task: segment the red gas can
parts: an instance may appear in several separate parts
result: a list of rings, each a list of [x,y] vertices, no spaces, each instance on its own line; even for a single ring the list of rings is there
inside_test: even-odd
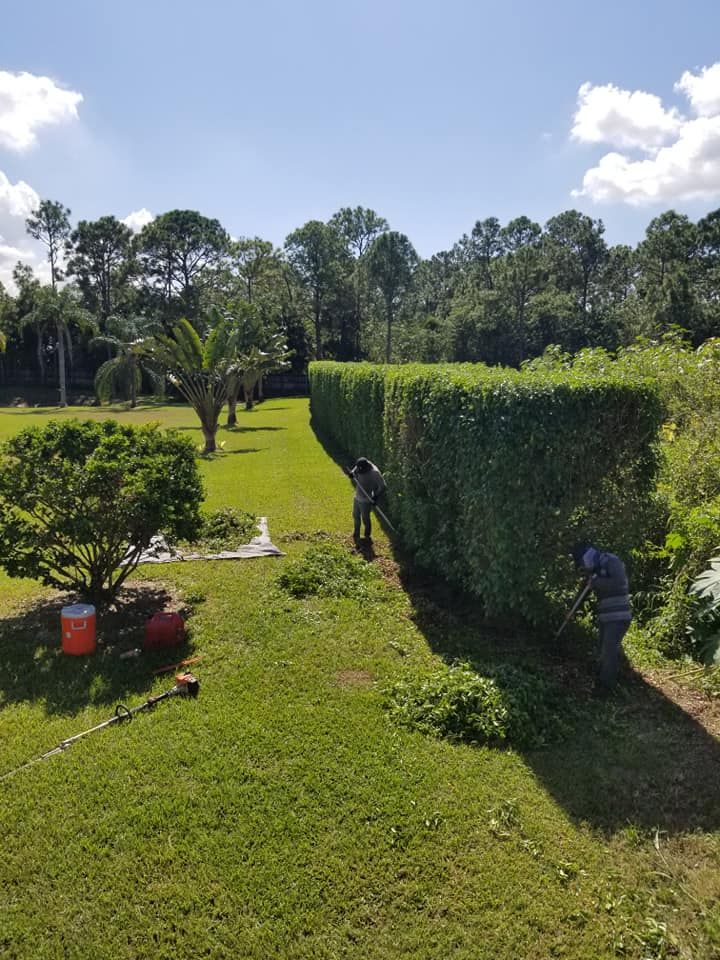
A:
[[[185,638],[185,625],[181,616],[175,612],[158,612],[153,617],[146,621],[144,642],[143,646],[145,650],[157,649],[177,646]]]

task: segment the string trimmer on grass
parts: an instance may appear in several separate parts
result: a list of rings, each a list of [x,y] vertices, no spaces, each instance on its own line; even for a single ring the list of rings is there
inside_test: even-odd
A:
[[[92,733],[115,724],[132,721],[134,715],[139,712],[152,709],[161,701],[174,696],[180,696],[196,698],[199,692],[199,682],[195,676],[189,673],[185,673],[177,676],[175,685],[169,690],[157,696],[151,697],[143,703],[133,708],[128,708],[125,704],[119,703],[115,709],[115,713],[111,718],[84,731],[64,740],[57,746],[44,754],[33,759],[0,777],[0,781],[5,780],[16,773],[53,756],[61,754],[76,742]]]

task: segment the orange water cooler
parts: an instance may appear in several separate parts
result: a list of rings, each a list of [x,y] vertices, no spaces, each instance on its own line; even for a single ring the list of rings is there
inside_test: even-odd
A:
[[[62,649],[65,654],[76,655],[85,655],[94,653],[96,649],[96,611],[94,606],[83,604],[75,604],[62,608],[61,614],[62,638]]]

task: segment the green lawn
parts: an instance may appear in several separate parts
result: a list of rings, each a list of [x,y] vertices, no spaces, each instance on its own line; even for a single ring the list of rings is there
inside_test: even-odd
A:
[[[720,744],[700,724],[639,677],[616,701],[596,702],[587,695],[587,662],[569,648],[561,659],[527,636],[499,636],[482,628],[471,605],[395,564],[390,543],[379,533],[372,559],[385,573],[388,585],[378,600],[290,600],[273,582],[287,560],[189,563],[142,569],[133,582],[143,592],[106,626],[105,640],[133,643],[147,606],[173,600],[192,609],[190,651],[203,655],[198,701],[173,700],[121,727],[110,728],[0,783],[0,957],[5,958],[375,958],[659,958],[676,955],[697,960],[720,956]],[[0,774],[111,715],[119,699],[132,706],[172,685],[169,678],[152,679],[151,666],[174,659],[161,654],[123,661],[110,648],[82,661],[59,654],[59,596],[0,574]],[[440,656],[476,655],[536,662],[563,680],[581,713],[571,738],[550,748],[523,753],[449,744],[394,727],[383,708],[381,686],[404,670],[423,671]],[[300,555],[318,530],[349,544],[351,493],[347,480],[309,428],[307,400],[282,399],[239,414],[238,429],[221,431],[222,453],[201,462],[209,508],[230,505],[268,516],[272,538],[292,557]],[[151,407],[111,413],[126,422],[159,420],[202,437],[186,407]],[[71,411],[7,410],[0,412],[0,438],[58,415],[108,416],[92,408]]]

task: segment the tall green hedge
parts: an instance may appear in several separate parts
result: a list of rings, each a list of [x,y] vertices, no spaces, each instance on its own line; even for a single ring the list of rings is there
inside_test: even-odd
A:
[[[608,367],[602,375],[543,371],[522,372],[479,365],[428,365],[382,366],[321,362],[310,364],[312,422],[352,456],[366,455],[381,467],[388,483],[388,509],[404,543],[422,566],[436,571],[482,598],[488,614],[517,613],[537,622],[543,619],[549,597],[568,587],[574,578],[567,554],[574,540],[586,537],[628,557],[645,537],[657,463],[655,441],[663,415],[662,403],[650,381],[625,382]]]

